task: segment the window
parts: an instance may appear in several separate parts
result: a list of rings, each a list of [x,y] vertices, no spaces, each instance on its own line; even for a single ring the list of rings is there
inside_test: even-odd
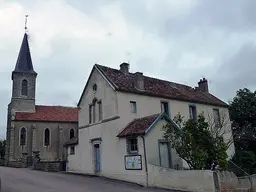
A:
[[[71,129],[70,132],[70,141],[73,137],[74,139],[75,134],[74,129]]]
[[[190,119],[192,119],[196,121],[197,119],[197,113],[196,106],[192,105],[189,106],[189,111]]]
[[[21,95],[26,96],[27,96],[28,92],[28,81],[25,79],[22,80],[21,94]]]
[[[93,88],[94,94],[97,90],[97,85],[95,84],[94,83]]]
[[[102,119],[102,102],[100,100],[98,103],[99,117],[99,121],[103,120]]]
[[[26,145],[26,130],[23,126],[23,128],[21,128],[20,133],[20,145],[22,146]]]
[[[221,126],[221,122],[220,117],[219,109],[213,109],[213,111],[214,123],[216,127],[220,127]]]
[[[96,120],[96,103],[97,99],[94,99],[92,105],[92,118],[94,124]]]
[[[49,146],[50,144],[50,131],[47,127],[44,132],[44,146]]]
[[[93,123],[92,122],[92,105],[89,105],[89,124]]]
[[[137,113],[137,111],[136,102],[134,101],[130,101],[130,105],[131,113]]]
[[[127,139],[127,153],[137,153],[138,151],[138,142],[137,138],[129,138],[131,139]]]
[[[168,102],[161,102],[161,112],[165,112],[169,117],[169,109]]]
[[[103,119],[102,110],[102,101],[97,100],[97,98],[94,98],[92,103],[89,106],[89,124],[94,123],[96,123],[96,121],[101,121]]]
[[[70,149],[70,155],[74,155],[75,153],[75,146],[71,146]]]

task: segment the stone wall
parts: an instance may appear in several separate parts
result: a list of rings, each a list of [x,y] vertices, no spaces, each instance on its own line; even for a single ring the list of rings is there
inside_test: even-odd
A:
[[[33,167],[32,168],[36,170],[40,170],[50,172],[54,172],[65,171],[64,167],[65,162],[61,161],[39,161],[41,162],[34,163]]]
[[[220,190],[217,190],[223,192],[229,191],[228,192],[247,191],[251,191],[256,192],[256,175],[245,176],[243,177],[238,177],[232,172],[227,171],[224,171],[220,172],[215,172],[217,173],[217,177],[218,183],[216,184],[220,186],[216,187]]]
[[[0,166],[4,166],[5,162],[5,160],[4,159],[0,159]]]
[[[23,168],[24,166],[24,162],[21,160],[17,161],[9,161],[7,166],[9,167],[18,168]]]

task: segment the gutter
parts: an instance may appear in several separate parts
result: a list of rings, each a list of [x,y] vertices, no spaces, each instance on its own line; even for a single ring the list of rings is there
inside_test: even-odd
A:
[[[144,154],[145,164],[146,178],[146,185],[148,188],[148,173],[147,158],[146,153],[145,140],[144,136],[141,136],[141,137],[143,141]]]

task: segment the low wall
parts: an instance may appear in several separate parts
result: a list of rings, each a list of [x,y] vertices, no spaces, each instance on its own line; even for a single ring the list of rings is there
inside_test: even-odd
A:
[[[4,166],[5,162],[5,160],[0,158],[0,166]]]
[[[256,175],[252,175],[243,177],[237,177],[233,172],[225,171],[221,171],[223,172],[218,172],[219,187],[222,192],[227,191],[231,192],[239,190],[247,191],[251,191],[256,192]]]
[[[7,165],[8,167],[19,168],[23,168],[24,167],[24,163],[21,159],[20,161],[9,161]]]
[[[34,163],[32,167],[32,168],[36,170],[40,170],[50,172],[54,172],[65,171],[65,162],[61,161],[39,161],[41,162]]]
[[[148,164],[148,185],[151,187],[158,187],[162,188],[179,190],[183,191],[204,192],[214,192],[215,190],[214,184],[213,173],[212,171],[204,170],[179,170],[169,169],[154,165]]]

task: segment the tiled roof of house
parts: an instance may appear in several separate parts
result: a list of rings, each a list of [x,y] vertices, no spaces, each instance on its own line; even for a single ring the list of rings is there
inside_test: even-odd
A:
[[[78,139],[79,138],[75,137],[65,143],[64,146],[75,145],[79,144],[78,143]]]
[[[186,85],[176,83],[158,79],[146,76],[143,76],[144,84],[144,90],[139,90],[135,88],[134,83],[134,78],[135,74],[133,73],[125,74],[119,70],[96,64],[95,66],[103,73],[110,82],[118,91],[129,92],[139,94],[141,94],[163,98],[167,98],[177,100],[193,102],[198,103],[207,104],[226,107],[228,106],[227,104],[216,97],[209,93],[198,90]]]
[[[122,137],[136,135],[141,135],[145,134],[145,132],[155,121],[159,116],[161,114],[155,114],[153,115],[152,115],[140,118],[135,119],[126,126],[117,136],[118,137]]]
[[[50,106],[36,105],[35,110],[35,112],[16,112],[15,119],[15,120],[30,121],[50,121],[69,122],[78,122],[78,108],[76,107],[53,106]]]

